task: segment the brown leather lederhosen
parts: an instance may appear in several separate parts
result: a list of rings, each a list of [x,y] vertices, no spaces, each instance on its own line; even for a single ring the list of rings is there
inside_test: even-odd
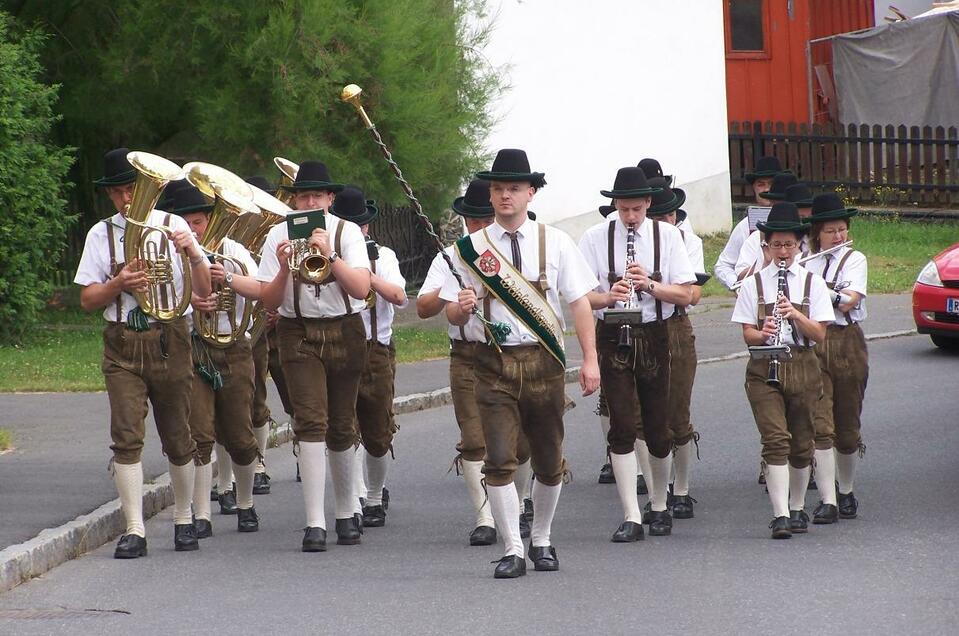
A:
[[[668,409],[670,426],[675,446],[681,446],[698,437],[690,421],[690,409],[691,395],[697,367],[697,357],[694,332],[685,306],[675,305],[674,313],[667,319],[670,343],[670,388]],[[679,230],[681,236],[685,244],[685,232]]]
[[[666,458],[673,449],[673,435],[669,420],[670,368],[669,331],[663,315],[662,302],[655,299],[656,320],[632,328],[633,347],[628,356],[618,352],[620,325],[608,325],[602,320],[597,321],[596,336],[600,367],[602,390],[610,416],[609,446],[612,453],[626,454],[634,451],[636,440],[645,440],[651,454],[659,458]],[[614,245],[616,221],[612,220],[609,224],[607,239],[608,249],[608,279],[610,287],[622,277],[617,274]],[[660,221],[649,219],[652,224],[653,238],[653,271],[649,277],[654,280],[661,280],[660,265]]]

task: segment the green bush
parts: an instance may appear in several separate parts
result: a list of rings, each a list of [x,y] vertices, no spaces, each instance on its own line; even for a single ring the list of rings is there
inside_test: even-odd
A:
[[[45,39],[38,31],[17,32],[9,16],[0,11],[0,208],[4,217],[0,227],[0,342],[17,341],[34,324],[50,292],[49,280],[73,217],[66,213],[64,196],[65,178],[72,162],[72,149],[57,146],[50,141],[51,128],[58,119],[53,110],[59,87],[46,85],[41,81],[42,69],[37,57]]]

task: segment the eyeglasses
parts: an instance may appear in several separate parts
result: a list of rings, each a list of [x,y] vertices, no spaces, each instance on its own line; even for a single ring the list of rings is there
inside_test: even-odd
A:
[[[770,243],[763,243],[763,246],[772,248],[776,250],[781,249],[792,249],[797,247],[798,243],[794,241],[782,242],[777,241]]]
[[[840,234],[844,234],[848,232],[848,228],[832,228],[828,229],[821,230],[821,233],[830,236],[834,236]]]

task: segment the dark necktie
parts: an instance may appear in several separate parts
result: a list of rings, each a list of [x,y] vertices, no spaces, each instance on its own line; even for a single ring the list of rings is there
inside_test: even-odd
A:
[[[519,237],[518,232],[505,232],[510,237],[512,256],[512,265],[522,274],[522,260],[520,248],[518,240]]]

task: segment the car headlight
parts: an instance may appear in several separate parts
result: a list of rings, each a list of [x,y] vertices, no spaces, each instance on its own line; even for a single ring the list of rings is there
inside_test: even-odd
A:
[[[935,262],[930,261],[920,272],[917,278],[917,282],[928,285],[939,287],[943,287],[943,285]]]

